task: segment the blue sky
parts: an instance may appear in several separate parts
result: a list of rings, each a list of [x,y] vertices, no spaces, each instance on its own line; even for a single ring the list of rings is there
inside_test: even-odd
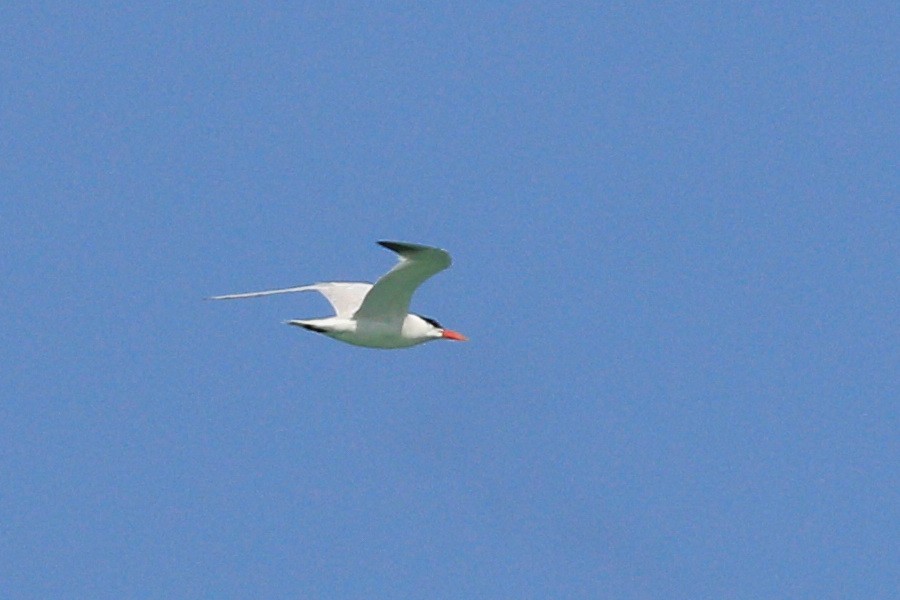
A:
[[[767,3],[482,4],[140,5],[46,3],[0,9],[0,241],[3,283],[0,303],[0,598],[886,598],[900,590],[900,459],[898,389],[900,19],[894,2],[824,3],[808,6]],[[472,337],[470,344],[439,343],[393,352],[356,348],[280,324],[284,319],[325,316],[329,305],[314,293],[218,304],[204,296],[332,280],[374,280],[395,258],[373,243],[381,238],[439,245],[454,254],[454,266],[422,286],[412,308]]]

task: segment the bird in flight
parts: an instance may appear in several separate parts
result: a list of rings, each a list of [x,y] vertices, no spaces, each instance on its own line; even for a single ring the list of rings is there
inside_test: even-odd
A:
[[[319,333],[340,341],[363,347],[390,349],[404,348],[439,339],[467,341],[466,337],[455,331],[445,328],[433,319],[409,312],[409,306],[413,293],[427,279],[452,265],[450,255],[442,249],[404,242],[379,241],[378,244],[398,254],[400,258],[397,264],[374,284],[362,282],[326,282],[296,287],[255,292],[215,296],[209,299],[222,300],[248,298],[304,291],[316,291],[323,295],[333,307],[336,316],[314,319],[290,320],[285,323]]]

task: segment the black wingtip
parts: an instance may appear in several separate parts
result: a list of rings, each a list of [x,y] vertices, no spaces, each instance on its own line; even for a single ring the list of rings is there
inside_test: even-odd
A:
[[[430,247],[417,244],[384,240],[376,242],[380,245],[398,254],[403,255],[430,249]]]
[[[410,249],[408,245],[403,243],[385,240],[379,240],[377,244],[392,251],[399,253]]]
[[[325,333],[327,330],[323,328],[296,320],[283,321],[284,324],[300,327],[307,330],[319,333]]]

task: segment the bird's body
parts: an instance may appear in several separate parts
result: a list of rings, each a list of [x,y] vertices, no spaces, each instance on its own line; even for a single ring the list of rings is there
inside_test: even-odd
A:
[[[435,328],[430,322],[415,314],[409,314],[404,319],[399,329],[395,325],[376,321],[351,319],[335,317],[301,320],[290,320],[286,323],[321,333],[338,340],[354,345],[373,348],[395,349],[408,347],[443,337],[455,339],[442,334],[435,336],[431,335]]]
[[[358,346],[389,349],[405,348],[436,339],[467,340],[461,334],[445,328],[432,319],[409,312],[409,304],[413,293],[426,279],[450,266],[451,260],[447,252],[441,249],[415,244],[383,241],[379,244],[397,253],[400,257],[398,264],[374,284],[359,282],[328,282],[290,288],[212,297],[212,299],[236,299],[304,291],[318,291],[333,305],[336,315],[328,318],[290,320],[285,323],[324,334],[334,339]]]

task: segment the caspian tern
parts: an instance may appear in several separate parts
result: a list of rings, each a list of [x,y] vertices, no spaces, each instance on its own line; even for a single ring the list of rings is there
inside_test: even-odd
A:
[[[210,298],[216,300],[248,298],[304,291],[318,291],[329,301],[336,313],[334,317],[286,321],[287,324],[304,328],[350,344],[373,348],[393,349],[409,347],[437,339],[467,341],[466,336],[446,328],[433,319],[409,312],[409,305],[413,293],[427,279],[452,265],[450,255],[442,249],[404,242],[379,241],[378,244],[398,254],[400,261],[374,284],[362,282],[326,282],[303,286],[255,292],[217,296]]]

